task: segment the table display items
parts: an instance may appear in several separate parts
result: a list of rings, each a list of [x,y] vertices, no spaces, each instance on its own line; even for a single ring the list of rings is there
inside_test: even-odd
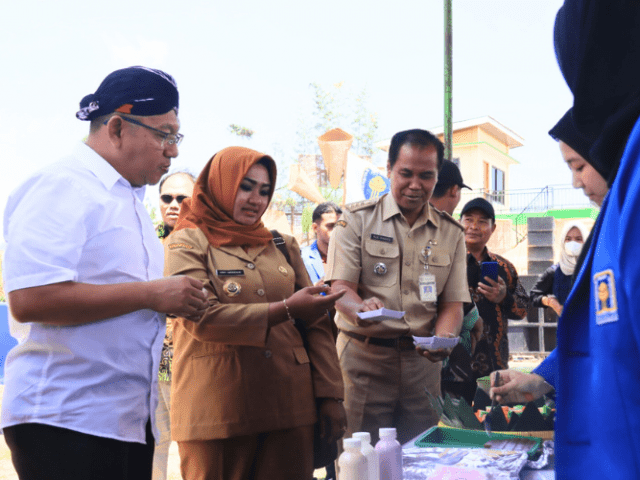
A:
[[[375,449],[371,444],[371,436],[369,432],[355,432],[352,436],[352,438],[358,438],[362,441],[361,448],[361,452],[367,460],[368,468],[368,480],[379,480],[379,466],[378,457]]]
[[[368,480],[368,474],[369,470],[366,457],[361,453],[362,441],[360,438],[349,438],[343,440],[343,451],[338,460],[338,464],[340,469],[340,480]]]
[[[527,436],[535,436],[545,439],[552,439],[553,435],[555,412],[555,403],[551,399],[543,398],[525,405],[496,405],[492,407],[492,401],[488,394],[478,387],[472,407],[463,399],[453,399],[447,394],[443,397],[435,397],[427,392],[431,405],[438,412],[442,424],[452,427],[474,430],[484,430],[487,417],[491,417],[491,432],[515,432]]]
[[[396,439],[397,433],[395,428],[379,428],[379,435],[380,438],[375,447],[378,458],[379,468],[379,480],[403,480],[402,446]]]

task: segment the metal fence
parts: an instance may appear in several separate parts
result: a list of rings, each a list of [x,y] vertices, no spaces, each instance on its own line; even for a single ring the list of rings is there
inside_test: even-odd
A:
[[[550,185],[542,188],[511,190],[498,192],[484,189],[469,190],[463,189],[460,207],[470,200],[477,197],[483,197],[492,203],[497,214],[516,214],[542,212],[552,209],[588,208],[592,206],[589,200],[580,189],[575,189],[569,185]]]

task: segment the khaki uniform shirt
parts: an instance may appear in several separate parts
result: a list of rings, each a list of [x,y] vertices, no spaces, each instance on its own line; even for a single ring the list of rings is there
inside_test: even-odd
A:
[[[425,258],[422,253],[426,246],[432,247],[428,262],[428,271],[435,276],[439,302],[470,302],[466,271],[466,251],[462,226],[447,214],[439,211],[427,203],[421,215],[410,228],[392,196],[388,194],[379,199],[366,201],[347,206],[333,232],[329,247],[325,277],[327,281],[342,280],[358,284],[358,293],[362,299],[378,297],[387,309],[405,311],[404,317],[396,320],[387,320],[366,328],[357,326],[343,315],[337,314],[336,321],[339,329],[374,337],[393,338],[403,335],[432,336],[438,311],[435,302],[421,303],[418,285],[419,275],[425,271]],[[386,268],[386,274],[375,273],[375,267],[381,270],[380,263]]]
[[[200,229],[185,229],[172,233],[165,244],[165,275],[184,274],[203,281],[208,294],[209,308],[197,323],[177,317],[173,330],[174,350],[172,389],[171,430],[173,439],[179,441],[218,439],[291,428],[313,424],[316,420],[316,397],[343,398],[343,384],[330,322],[326,315],[308,324],[307,335],[309,351],[304,348],[300,334],[292,322],[286,321],[269,329],[268,324],[269,302],[278,302],[294,293],[295,285],[308,286],[310,281],[302,260],[297,242],[290,236],[283,236],[291,258],[291,266],[272,241],[264,246],[250,247],[246,253],[240,246],[212,247]]]

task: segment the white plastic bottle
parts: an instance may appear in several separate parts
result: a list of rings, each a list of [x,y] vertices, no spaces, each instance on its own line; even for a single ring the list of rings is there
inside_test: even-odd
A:
[[[379,480],[379,466],[377,453],[371,443],[371,436],[369,432],[357,432],[353,434],[353,438],[358,438],[362,440],[361,452],[367,460],[369,475],[367,480]]]
[[[402,448],[400,444],[396,439],[397,433],[395,428],[379,428],[379,435],[380,439],[376,444],[375,449],[378,455],[379,469],[379,480],[400,480],[403,478],[402,465]]]
[[[338,460],[340,472],[339,477],[340,480],[368,480],[368,468],[366,459],[361,452],[361,447],[362,441],[358,438],[343,439],[343,451]]]

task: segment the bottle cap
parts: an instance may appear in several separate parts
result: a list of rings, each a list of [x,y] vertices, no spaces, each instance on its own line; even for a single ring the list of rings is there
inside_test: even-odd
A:
[[[361,440],[358,438],[348,438],[343,440],[343,446],[345,450],[350,449],[358,449],[358,451],[361,447]]]
[[[379,431],[379,435],[382,439],[383,437],[387,438],[396,438],[397,434],[396,432],[396,428],[380,428]]]
[[[363,443],[371,443],[371,436],[369,432],[356,432],[351,436],[354,438],[361,438]]]

